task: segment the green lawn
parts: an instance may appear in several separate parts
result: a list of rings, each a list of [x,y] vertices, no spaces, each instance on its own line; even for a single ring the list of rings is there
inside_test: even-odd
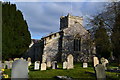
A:
[[[95,76],[94,73],[95,73],[93,68],[89,63],[89,67],[87,68],[82,68],[82,64],[78,63],[77,62],[74,66],[74,69],[68,70],[63,70],[62,68],[62,64],[57,64],[59,65],[59,69],[54,69],[56,70],[50,69],[50,68],[45,71],[42,71],[38,70],[40,71],[35,71],[33,70],[34,66],[35,65],[31,65],[29,68],[29,78],[43,78],[41,79],[46,78],[53,78],[53,80],[55,76],[68,76],[74,78],[85,78],[95,80]],[[106,72],[107,76],[110,76],[107,78],[112,79],[110,78],[115,78],[119,79],[120,77],[120,73],[110,72]],[[6,69],[5,72],[7,74],[10,76],[12,76],[10,74],[11,70]]]

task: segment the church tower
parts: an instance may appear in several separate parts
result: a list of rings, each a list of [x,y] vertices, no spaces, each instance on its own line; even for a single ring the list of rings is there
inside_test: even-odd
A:
[[[62,30],[71,26],[72,25],[74,25],[76,23],[80,23],[82,26],[83,22],[83,18],[78,16],[73,16],[68,13],[68,15],[66,16],[61,16],[60,21],[60,30]]]

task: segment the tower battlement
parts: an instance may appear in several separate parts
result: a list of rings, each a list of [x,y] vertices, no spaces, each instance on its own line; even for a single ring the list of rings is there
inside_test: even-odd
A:
[[[62,30],[71,26],[75,24],[76,23],[80,23],[82,26],[83,21],[83,17],[75,16],[73,16],[68,13],[68,15],[66,16],[61,16],[60,19],[60,30]]]

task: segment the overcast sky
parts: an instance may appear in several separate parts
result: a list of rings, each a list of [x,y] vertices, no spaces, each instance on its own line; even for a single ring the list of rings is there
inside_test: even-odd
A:
[[[22,11],[24,18],[27,22],[31,36],[32,39],[39,39],[44,36],[52,32],[56,32],[59,31],[60,17],[61,16],[65,16],[69,13],[74,16],[83,16],[84,20],[84,24],[83,24],[87,29],[90,28],[86,26],[87,22],[86,24],[86,18],[101,12],[103,10],[104,6],[107,3],[105,2],[95,2],[98,0],[88,0],[91,1],[93,2],[88,2],[84,0],[83,1],[81,0],[83,2],[77,2],[77,0],[73,1],[75,2],[71,1],[72,2],[68,1],[69,2],[65,1],[58,2],[52,1],[54,2],[48,2],[45,0],[43,0],[47,2],[38,1],[36,0],[36,2],[31,0],[29,0],[29,2],[26,0],[26,2],[23,2],[23,0],[18,0],[18,2],[14,2],[14,0],[3,0],[5,1],[9,1],[16,4],[17,8],[18,9]]]

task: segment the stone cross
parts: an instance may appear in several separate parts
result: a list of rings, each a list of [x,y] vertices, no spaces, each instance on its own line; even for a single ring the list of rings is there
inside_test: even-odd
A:
[[[97,64],[99,64],[99,62],[98,57],[93,57],[94,68]]]
[[[69,54],[67,58],[67,69],[73,69],[74,67],[73,62],[73,58],[72,54]]]
[[[63,69],[67,69],[67,62],[65,62],[67,61],[63,62]]]
[[[35,70],[39,70],[40,65],[40,61],[35,61],[34,71]]]
[[[41,63],[41,70],[46,70],[46,63]]]
[[[17,60],[13,62],[12,71],[11,76],[12,80],[17,80],[19,78],[24,78],[24,80],[27,80],[28,76],[28,62],[20,59],[21,60]]]
[[[57,61],[53,61],[52,64],[52,69],[57,69]]]
[[[101,64],[97,64],[95,67],[95,71],[97,80],[105,80],[106,77],[105,70],[104,66]]]
[[[87,68],[88,67],[88,63],[83,63],[83,68]]]
[[[51,61],[47,61],[47,67],[51,67]]]

